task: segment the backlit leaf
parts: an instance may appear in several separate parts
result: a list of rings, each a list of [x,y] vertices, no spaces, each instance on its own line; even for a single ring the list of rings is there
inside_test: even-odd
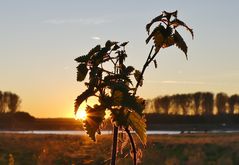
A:
[[[77,112],[79,107],[83,101],[88,100],[86,99],[94,94],[94,91],[88,89],[82,93],[80,93],[82,94],[78,96],[75,101],[75,115]]]
[[[129,126],[128,122],[128,118],[130,111],[123,107],[117,106],[116,108],[116,105],[113,109],[112,107],[111,110],[112,114],[111,112],[112,122],[113,122],[115,126],[120,127],[127,127]]]
[[[129,67],[125,68],[124,73],[126,75],[132,74],[130,73],[134,71],[134,67],[132,66],[127,66]]]
[[[77,81],[83,81],[85,78],[87,74],[88,70],[87,66],[85,65],[87,64],[79,64],[77,67]]]
[[[189,28],[184,22],[176,18],[176,19],[171,22],[170,24],[175,28],[179,26],[183,26],[184,27],[188,30],[189,30],[190,34],[191,33],[193,39],[194,37],[193,29]]]
[[[163,14],[160,15],[156,17],[152,20],[151,21],[151,22],[146,25],[146,30],[148,33],[149,35],[151,25],[156,22],[161,21],[163,17]]]
[[[139,106],[140,104],[141,112],[137,111],[138,114],[142,115],[143,110],[145,109],[146,103],[145,99],[142,98],[138,96],[136,96],[136,101],[138,104]]]
[[[75,61],[80,62],[87,62],[90,58],[90,56],[88,55],[82,55],[84,56],[80,56],[75,59]]]
[[[169,47],[175,44],[174,36],[170,36],[164,41],[166,42],[164,42],[162,47],[165,48]]]
[[[120,47],[120,45],[119,47],[116,43],[112,49],[112,51],[118,50]]]
[[[166,29],[161,25],[160,25],[156,27],[148,37],[146,40],[146,44],[148,44],[148,43],[151,39],[152,38],[159,34],[162,36],[163,39],[163,34],[162,34],[164,29]]]
[[[172,34],[173,30],[169,25],[167,28],[161,28],[160,30],[162,34],[163,35],[165,40]]]
[[[105,43],[105,47],[109,50],[112,46],[116,44],[118,42],[113,42],[109,40]]]
[[[95,139],[95,135],[96,133],[100,134],[100,126],[102,123],[104,119],[105,113],[105,107],[99,105],[95,105],[93,108],[89,106],[86,107],[86,111],[87,115],[86,119],[83,121],[84,127],[84,128],[91,139],[94,141],[97,139]]]
[[[112,97],[115,105],[120,105],[122,103],[123,97],[123,92],[119,90],[115,90]]]
[[[102,46],[98,45],[96,46],[92,49],[89,51],[88,55],[91,56],[97,52],[100,51],[101,47]]]
[[[146,129],[146,122],[144,118],[139,115],[139,114],[134,111],[130,112],[130,113],[128,117],[128,122],[130,126],[136,133],[141,141],[143,145],[146,145],[147,140]]]
[[[155,53],[159,52],[160,48],[162,47],[164,42],[164,38],[162,34],[160,33],[156,33],[153,38],[154,39],[155,47]]]
[[[113,82],[107,83],[107,87],[109,87],[112,91],[117,90],[119,90],[124,93],[128,93],[129,89],[130,88],[126,85],[127,84],[121,81],[119,82]]]
[[[143,111],[145,108],[145,100],[141,98],[130,95],[125,95],[124,99],[122,103],[122,106],[129,108],[127,109],[131,109],[133,110],[139,114],[141,115]]]
[[[99,64],[105,62],[105,58],[103,57],[107,56],[107,51],[108,53],[109,49],[105,47],[101,49],[100,48],[100,52],[99,50],[96,54],[93,55],[91,59],[94,65],[98,66]]]
[[[187,48],[188,48],[185,42],[179,33],[175,30],[174,37],[175,42],[176,46],[184,52],[186,56],[186,59],[188,59],[187,56]]]
[[[171,34],[172,30],[173,29],[169,28],[165,29],[165,27],[161,25],[159,25],[159,26],[155,28],[151,34],[150,34],[146,40],[146,44],[147,43],[152,39],[150,38],[153,38],[155,47],[155,54],[158,53],[158,52],[163,45],[166,38]]]
[[[173,12],[169,12],[163,11],[163,12],[162,14],[156,17],[152,20],[151,21],[151,22],[146,25],[146,30],[148,33],[149,35],[150,29],[150,28],[152,25],[153,24],[156,22],[165,22],[163,23],[168,24],[170,21],[170,19],[173,15],[173,17],[177,18],[177,10]]]
[[[120,46],[124,46],[123,47],[127,45],[129,42],[128,40],[127,42],[123,42]]]

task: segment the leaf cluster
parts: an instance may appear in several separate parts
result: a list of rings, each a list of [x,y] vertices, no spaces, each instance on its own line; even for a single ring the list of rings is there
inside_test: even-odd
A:
[[[77,112],[80,105],[90,97],[97,97],[99,104],[95,104],[93,107],[87,106],[86,110],[87,118],[83,121],[85,130],[94,142],[96,133],[100,133],[101,124],[103,123],[106,110],[110,110],[112,122],[115,126],[127,129],[130,127],[134,129],[144,144],[146,143],[146,124],[142,117],[145,106],[145,100],[133,94],[135,89],[133,83],[140,81],[139,79],[140,71],[136,70],[133,66],[125,66],[124,62],[127,56],[125,48],[128,42],[119,43],[117,42],[107,41],[103,47],[99,45],[90,50],[88,54],[80,56],[74,60],[78,62],[77,71],[77,81],[83,82],[88,75],[89,79],[85,83],[87,89],[78,96],[75,101],[75,113]]]
[[[194,35],[193,30],[189,27],[182,21],[177,18],[177,10],[173,12],[169,12],[163,11],[162,14],[156,17],[149,22],[146,26],[146,31],[148,32],[148,36],[146,40],[147,45],[152,38],[154,42],[155,51],[155,55],[158,53],[161,48],[166,48],[175,45],[185,53],[187,59],[187,50],[188,48],[184,40],[177,30],[176,29],[176,28],[181,26],[185,28],[191,33],[193,39]],[[151,31],[150,30],[151,26],[156,23],[157,23],[156,27]]]

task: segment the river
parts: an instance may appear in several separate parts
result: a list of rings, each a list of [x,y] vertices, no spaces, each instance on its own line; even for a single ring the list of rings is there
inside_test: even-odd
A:
[[[85,131],[69,130],[32,130],[30,131],[0,131],[0,133],[10,133],[27,134],[48,134],[65,135],[86,135],[86,133]],[[162,134],[169,135],[173,135],[185,133],[195,134],[208,133],[239,133],[239,130],[213,130],[205,132],[206,131],[183,131],[185,132],[177,131],[165,131],[151,130],[146,131],[147,135],[164,135]],[[102,132],[101,130],[101,134],[108,135],[108,134],[112,134],[112,131],[107,131],[103,130]]]

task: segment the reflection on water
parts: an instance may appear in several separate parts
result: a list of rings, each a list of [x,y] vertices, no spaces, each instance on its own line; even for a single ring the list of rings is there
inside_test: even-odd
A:
[[[86,135],[86,133],[85,131],[65,130],[66,131],[57,130],[53,131],[55,130],[34,130],[32,131],[0,131],[0,133],[11,133],[28,134],[48,134],[65,135]],[[215,130],[204,132],[206,131],[183,131],[185,132],[177,131],[164,131],[152,130],[148,130],[147,133],[149,135],[162,135],[164,134],[173,135],[185,133],[190,133],[194,134],[201,133],[239,133],[239,130]],[[103,130],[105,131],[101,131],[101,134],[105,135],[112,134],[112,131],[107,131]]]

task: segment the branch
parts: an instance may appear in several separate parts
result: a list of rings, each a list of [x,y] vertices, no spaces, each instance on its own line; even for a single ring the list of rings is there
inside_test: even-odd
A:
[[[137,163],[137,161],[136,157],[137,159],[136,154],[136,150],[134,141],[132,136],[128,128],[125,128],[125,130],[129,137],[132,149],[133,149],[133,157],[134,165],[138,164]]]
[[[114,126],[113,131],[113,143],[112,147],[113,145],[112,152],[111,165],[115,165],[116,163],[115,164],[116,160],[117,148],[117,144],[118,140],[117,142],[118,134],[118,127]]]
[[[150,62],[155,58],[156,54],[152,55],[154,56],[152,58],[151,56],[154,46],[152,46],[146,61],[141,72],[139,80],[137,82],[134,93],[133,92],[134,97],[136,93],[141,81],[143,77],[143,75]]]

